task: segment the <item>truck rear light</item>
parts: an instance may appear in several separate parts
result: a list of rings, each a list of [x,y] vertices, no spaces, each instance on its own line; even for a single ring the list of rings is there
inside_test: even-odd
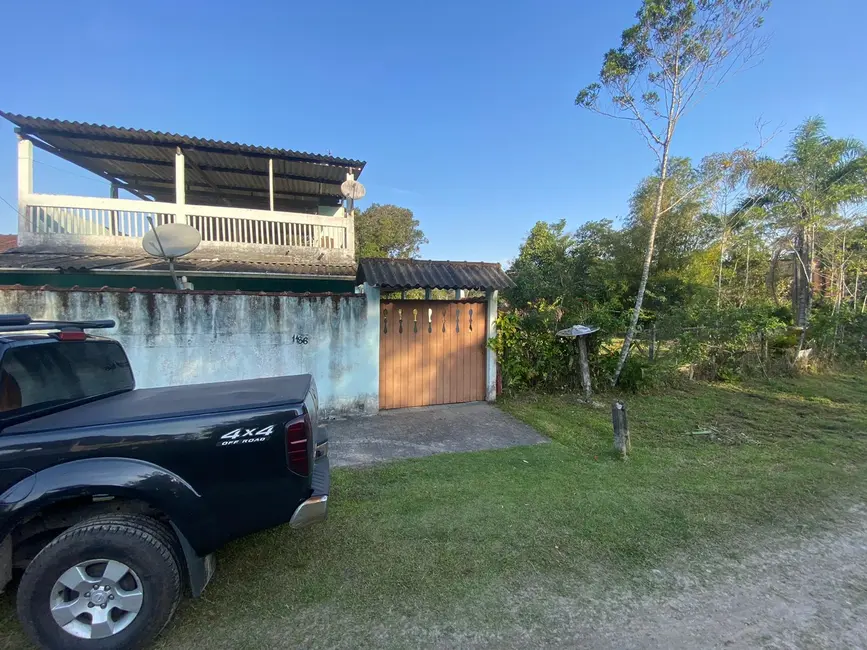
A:
[[[287,465],[290,471],[303,476],[309,475],[310,468],[309,461],[310,454],[309,450],[311,426],[309,416],[305,415],[292,421],[286,426]]]
[[[82,331],[74,331],[61,330],[57,335],[58,340],[63,341],[83,341],[87,339],[86,333]]]

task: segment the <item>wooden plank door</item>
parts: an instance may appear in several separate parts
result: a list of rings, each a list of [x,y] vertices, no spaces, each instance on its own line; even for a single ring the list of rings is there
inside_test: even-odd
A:
[[[471,301],[441,301],[398,300],[381,302],[380,371],[380,409],[387,409],[485,400],[486,318],[486,303]]]

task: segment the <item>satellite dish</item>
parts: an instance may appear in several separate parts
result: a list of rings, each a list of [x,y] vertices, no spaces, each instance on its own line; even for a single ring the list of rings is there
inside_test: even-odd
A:
[[[142,237],[142,246],[145,252],[154,257],[170,260],[190,253],[198,247],[202,240],[200,232],[190,225],[178,223],[169,223],[152,228]]]
[[[168,261],[169,270],[176,288],[185,289],[185,284],[180,281],[175,273],[174,264],[175,258],[188,254],[197,248],[201,242],[201,234],[193,227],[186,224],[172,223],[155,226],[151,217],[147,217],[152,228],[142,237],[142,246],[145,252],[152,256]]]
[[[343,196],[354,201],[362,199],[366,195],[366,190],[363,184],[353,179],[348,179],[341,184],[341,191]]]

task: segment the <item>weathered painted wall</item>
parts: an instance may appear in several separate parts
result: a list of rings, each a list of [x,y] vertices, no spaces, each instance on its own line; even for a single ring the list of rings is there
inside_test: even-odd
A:
[[[378,309],[370,310],[364,295],[302,296],[185,292],[135,292],[112,290],[48,290],[8,288],[0,290],[0,313],[26,313],[34,318],[71,320],[113,318],[119,325],[106,333],[124,344],[140,388],[307,373],[312,373],[317,383],[322,411],[328,416],[357,412],[374,413],[378,407]]]

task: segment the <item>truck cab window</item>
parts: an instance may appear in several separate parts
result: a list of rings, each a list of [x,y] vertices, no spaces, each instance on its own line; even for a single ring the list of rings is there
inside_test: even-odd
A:
[[[105,341],[85,341],[70,343],[50,343],[13,348],[6,351],[0,364],[0,411],[34,410],[56,406],[64,403],[134,388],[134,380],[125,353],[117,343]]]

